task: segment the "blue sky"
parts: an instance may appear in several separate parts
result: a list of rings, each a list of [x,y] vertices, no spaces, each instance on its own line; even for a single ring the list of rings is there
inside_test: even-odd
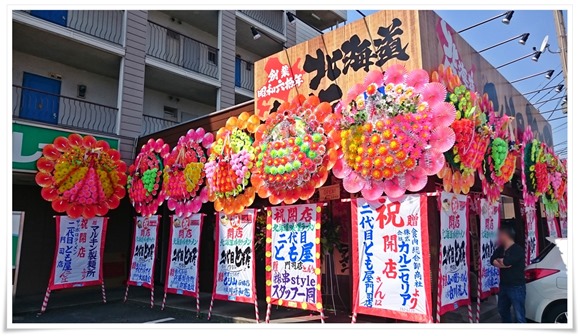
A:
[[[509,25],[504,24],[498,19],[462,33],[461,36],[477,50],[482,49],[523,33],[531,33],[526,45],[521,45],[515,40],[481,54],[494,66],[498,66],[530,53],[535,45],[538,49],[545,35],[549,35],[550,50],[558,51],[558,45],[552,11],[531,10],[525,11],[521,10],[515,12]],[[504,67],[498,70],[509,80],[514,80],[546,70],[555,69],[554,78],[548,86],[555,86],[564,80],[562,74],[555,77],[561,70],[560,54],[552,54],[546,51],[540,58],[538,62],[534,62],[529,58]],[[497,15],[506,11],[474,10],[445,10],[436,12],[455,29],[459,30]],[[553,133],[553,140],[557,151],[567,148],[567,118],[551,121]],[[513,84],[519,91],[523,93],[542,88],[549,81],[543,75]],[[563,93],[557,93],[553,90],[545,90],[536,95],[530,94],[525,96],[533,103],[563,96]],[[534,105],[542,112],[548,112],[560,107],[560,100],[555,100],[544,104]],[[354,21],[362,18],[355,10],[348,10],[348,21]],[[555,119],[564,116],[561,111],[555,111],[549,119]],[[368,15],[376,11],[366,10],[362,12]],[[552,113],[548,113],[543,115],[546,119]]]

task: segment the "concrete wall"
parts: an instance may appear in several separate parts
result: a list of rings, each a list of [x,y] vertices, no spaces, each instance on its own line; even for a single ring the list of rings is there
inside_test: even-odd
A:
[[[164,106],[167,106],[178,109],[178,122],[190,119],[193,117],[204,115],[215,111],[215,107],[203,104],[180,97],[178,102],[174,99],[169,99],[169,94],[147,88],[145,88],[143,114],[160,118],[165,118],[164,113]]]
[[[68,66],[64,64],[41,58],[20,52],[14,50],[13,55],[12,84],[22,86],[23,73],[26,72],[46,77],[50,77],[50,73],[61,75],[61,95],[74,98],[77,98],[77,85],[82,84],[87,86],[86,97],[84,101],[115,107],[117,106],[118,79],[104,76]]]

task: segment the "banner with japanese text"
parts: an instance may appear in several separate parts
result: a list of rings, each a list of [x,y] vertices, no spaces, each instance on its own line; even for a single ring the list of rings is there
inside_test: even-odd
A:
[[[56,247],[53,265],[49,282],[49,287],[51,290],[75,287],[81,287],[99,285],[103,283],[103,260],[107,223],[108,219],[103,217],[96,217],[89,219],[85,219],[81,218],[73,219],[66,216],[56,216]]]
[[[526,265],[528,265],[532,259],[536,258],[539,254],[539,242],[538,237],[537,216],[535,204],[530,206],[524,206],[525,215],[526,231],[526,241],[525,245],[526,257]]]
[[[480,261],[480,294],[483,299],[492,294],[497,293],[499,286],[499,269],[490,264],[490,260],[493,253],[497,247],[497,232],[499,228],[500,219],[499,202],[490,203],[486,198],[482,197],[480,201]]]
[[[187,217],[182,217],[175,215],[171,215],[171,220],[169,244],[169,249],[167,257],[167,268],[165,284],[165,292],[197,297],[199,292],[198,283],[199,285],[199,260],[200,238],[203,221],[202,214],[197,213]]]
[[[213,295],[215,299],[248,303],[254,303],[256,299],[255,272],[255,255],[254,242],[256,211],[255,209],[245,209],[241,214],[227,215],[222,212],[218,212],[216,219],[215,267]]]
[[[561,237],[563,238],[567,238],[567,213],[564,211],[560,211],[559,221],[561,233]]]
[[[140,286],[150,289],[153,285],[154,264],[157,247],[157,237],[158,233],[160,216],[156,215],[149,217],[135,217],[135,225],[133,237],[131,264],[127,285]]]
[[[561,237],[558,221],[554,214],[548,211],[546,211],[546,217],[548,229],[549,237],[556,238]]]
[[[469,254],[468,215],[469,208],[467,203],[468,199],[466,195],[456,194],[442,191],[440,197],[440,203],[441,207],[440,214],[440,264],[441,290],[439,294],[439,300],[441,300],[441,309],[439,314],[444,314],[449,311],[455,310],[459,307],[470,303],[469,288]]]
[[[323,309],[321,286],[320,236],[321,218],[321,204],[304,204],[272,207],[267,209],[266,264],[266,299],[267,303],[294,308],[306,309],[319,311]]]
[[[432,322],[432,309],[427,204],[427,196],[423,194],[409,194],[394,200],[385,197],[371,203],[361,197],[352,201],[353,282],[354,312],[416,322]]]

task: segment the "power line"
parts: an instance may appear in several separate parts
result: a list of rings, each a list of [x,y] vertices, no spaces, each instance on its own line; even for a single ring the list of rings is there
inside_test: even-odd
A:
[[[561,117],[556,118],[552,119],[549,119],[547,120],[548,122],[553,121],[559,120],[565,118],[567,118],[567,116],[563,116]]]
[[[549,102],[557,99],[561,99],[565,96],[554,98],[561,92],[555,92],[551,98],[543,101],[537,102],[533,104],[534,106],[541,103],[541,105],[535,107],[539,110],[543,105],[544,105]]]
[[[563,141],[553,146],[554,148],[560,145],[567,143],[567,140],[566,140],[564,141]]]
[[[562,127],[567,125],[567,121],[562,124],[558,125],[554,128],[553,129],[554,132],[556,129],[563,129]]]
[[[563,96],[558,102],[556,105],[556,108],[553,109],[547,119],[550,119],[555,111],[559,110],[563,110],[565,108],[563,107],[559,108],[557,107],[561,105],[560,104],[563,99]]]
[[[552,101],[565,97],[567,95],[563,95],[565,96],[560,97],[553,97],[547,100],[537,102],[533,104],[533,105],[546,103]],[[554,94],[554,96],[557,94],[558,93]],[[541,104],[540,107],[542,106]],[[537,108],[539,108],[538,106]]]
[[[562,74],[562,70],[560,70],[560,72],[551,78],[542,88],[542,89],[546,87],[555,79],[561,74]],[[537,92],[537,93],[532,96],[527,100],[531,101],[536,95],[538,95],[540,91]],[[538,100],[540,100],[542,99],[550,93],[546,93],[543,97]]]

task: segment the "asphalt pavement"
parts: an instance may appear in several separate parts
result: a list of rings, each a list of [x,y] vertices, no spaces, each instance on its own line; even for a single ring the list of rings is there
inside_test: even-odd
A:
[[[192,312],[183,310],[168,308],[162,311],[158,305],[152,308],[147,304],[134,301],[128,301],[124,304],[121,300],[116,302],[102,303],[93,303],[76,306],[53,309],[48,309],[44,314],[40,315],[34,312],[22,313],[13,315],[13,323],[139,323],[221,323],[220,319],[213,319],[207,322],[207,318],[197,318]]]
[[[48,309],[41,315],[37,314],[43,299],[42,295],[18,298],[13,305],[13,323],[176,323],[255,323],[255,316],[254,305],[216,300],[215,302],[211,321],[206,320],[211,296],[208,292],[200,294],[201,315],[199,319],[196,315],[194,298],[178,295],[168,294],[165,310],[161,310],[162,295],[157,295],[154,308],[150,308],[150,292],[142,288],[132,288],[127,302],[123,303],[124,289],[107,290],[108,303],[102,303],[100,290],[94,290],[82,292],[68,291],[60,291],[53,294],[48,305]],[[272,306],[271,323],[320,323],[320,315],[316,312]],[[500,323],[496,307],[496,301],[492,298],[482,302],[480,323]],[[467,307],[461,307],[455,311],[442,315],[442,323],[469,323]],[[327,323],[350,323],[351,319],[350,314],[339,310],[336,315],[327,307],[325,314]],[[358,323],[393,323],[402,322],[368,315],[358,315]],[[264,323],[266,305],[263,300],[259,300],[260,323]],[[156,292],[161,293],[163,289],[159,288]]]

